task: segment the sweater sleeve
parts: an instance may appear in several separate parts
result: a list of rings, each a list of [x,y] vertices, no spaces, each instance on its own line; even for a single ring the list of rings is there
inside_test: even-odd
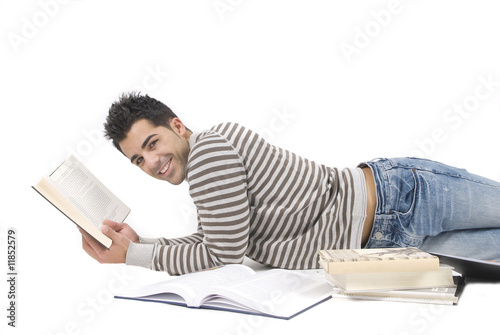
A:
[[[203,237],[203,233],[199,230],[198,232],[188,236],[174,239],[161,238],[151,238],[139,237],[139,243],[131,242],[126,255],[126,264],[143,267],[150,269],[154,269],[153,262],[153,256],[156,245],[173,245],[195,243],[202,241]]]
[[[246,190],[246,175],[243,163],[237,152],[226,139],[215,133],[207,132],[197,140],[191,150],[187,167],[186,178],[189,184],[189,192],[197,209],[198,217],[198,231],[194,234],[180,239],[143,239],[140,244],[131,243],[127,256],[127,264],[143,266],[158,271],[167,271],[170,275],[182,274],[232,263],[241,263],[244,258],[248,243],[249,221],[249,205]]]

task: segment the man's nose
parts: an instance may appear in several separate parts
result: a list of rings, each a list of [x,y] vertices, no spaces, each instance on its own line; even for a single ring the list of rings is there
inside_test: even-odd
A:
[[[157,169],[158,161],[158,156],[153,153],[149,152],[149,153],[144,154],[144,157],[146,164],[151,171],[155,172],[156,167]]]

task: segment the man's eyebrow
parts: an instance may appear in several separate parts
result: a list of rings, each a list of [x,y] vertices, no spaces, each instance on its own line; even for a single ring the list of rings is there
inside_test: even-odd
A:
[[[151,138],[157,135],[158,134],[153,134],[151,135],[150,135],[146,138],[141,147],[143,149],[145,148]]]
[[[157,135],[158,134],[152,134],[150,135],[146,138],[141,146],[141,149],[144,149],[147,145],[151,138]],[[133,165],[134,160],[139,156],[136,154],[132,156],[130,160]]]

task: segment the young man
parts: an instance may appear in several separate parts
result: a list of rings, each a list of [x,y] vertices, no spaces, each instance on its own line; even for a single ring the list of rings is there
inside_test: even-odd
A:
[[[84,250],[101,263],[126,263],[175,274],[182,274],[231,263],[241,263],[246,255],[259,262],[276,267],[295,269],[317,268],[317,249],[333,249],[414,246],[426,250],[483,259],[500,259],[500,183],[496,182],[432,161],[410,158],[384,159],[363,163],[356,168],[330,168],[271,145],[255,133],[237,124],[227,123],[193,134],[168,107],[147,95],[128,94],[111,106],[105,126],[106,135],[130,161],[152,177],[177,185],[186,180],[198,215],[198,231],[190,236],[174,239],[159,238],[153,239],[141,238],[128,224],[106,221],[102,231],[114,241],[108,251],[82,232]]]

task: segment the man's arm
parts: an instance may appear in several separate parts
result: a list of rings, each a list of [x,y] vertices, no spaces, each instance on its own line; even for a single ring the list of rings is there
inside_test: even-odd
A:
[[[157,271],[165,271],[172,275],[187,273],[232,263],[242,263],[248,244],[249,222],[249,207],[247,195],[247,182],[244,164],[235,149],[223,138],[216,134],[208,135],[194,145],[187,171],[190,194],[198,211],[198,232],[186,237],[175,239],[143,239],[142,242],[135,232],[132,238],[112,229],[104,233],[114,241],[109,251],[84,237],[84,250],[101,263],[111,263],[124,262],[128,265],[142,266]]]
[[[171,275],[191,272],[231,263],[241,263],[244,259],[248,243],[249,221],[249,205],[246,191],[247,187],[246,173],[243,163],[235,149],[223,138],[216,134],[209,134],[196,143],[192,149],[187,169],[188,182],[190,186],[190,194],[197,209],[199,225],[197,233],[182,239],[175,239],[176,244],[171,244],[171,240],[164,240],[169,244],[131,244],[127,254],[127,264],[142,266],[158,271],[166,271]]]
[[[150,239],[141,238],[128,224],[115,222],[110,220],[105,220],[103,223],[102,232],[114,242],[109,249],[105,248],[86,232],[78,228],[82,235],[82,247],[89,255],[100,263],[134,263],[133,259],[127,262],[127,255],[131,244],[157,244],[164,245],[187,244],[201,242],[204,236],[198,232],[194,234],[185,237],[173,239],[160,238]],[[151,258],[152,252],[148,252],[148,258]],[[131,264],[134,265],[145,265],[141,264]],[[148,249],[152,250],[152,246]]]
[[[187,236],[176,238],[166,238],[162,237],[156,238],[147,238],[139,236],[139,243],[144,244],[152,244],[167,245],[188,244],[202,242],[203,238],[203,232],[199,224],[197,232]]]

